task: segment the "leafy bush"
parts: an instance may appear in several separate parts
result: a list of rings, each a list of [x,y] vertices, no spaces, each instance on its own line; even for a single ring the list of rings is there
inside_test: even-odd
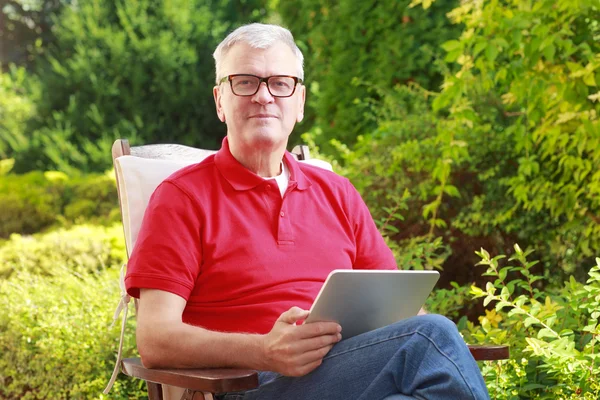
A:
[[[462,284],[479,279],[470,267],[476,261],[470,249],[484,247],[493,252],[506,253],[515,242],[537,249],[544,262],[535,268],[550,268],[539,273],[553,277],[559,285],[564,277],[574,274],[580,280],[585,278],[585,267],[600,249],[600,152],[600,106],[597,83],[600,78],[600,10],[590,1],[583,1],[580,7],[571,7],[569,2],[542,1],[534,4],[526,1],[501,2],[502,7],[492,2],[465,1],[449,14],[453,21],[466,26],[460,38],[444,43],[448,61],[457,63],[460,70],[454,74],[448,71],[440,94],[413,85],[389,88],[384,85],[365,85],[371,96],[358,101],[366,105],[379,104],[368,114],[378,127],[359,137],[356,145],[349,147],[335,140],[329,141],[343,157],[343,167],[339,171],[349,177],[363,195],[376,220],[387,220],[389,215],[399,214],[387,223],[387,235],[400,254],[410,254],[412,247],[417,252],[443,238],[442,245],[432,253],[440,257],[426,260],[428,264],[440,263],[449,278]],[[319,128],[306,137],[319,144]],[[413,256],[398,261],[410,265]]]
[[[465,320],[463,316],[465,308],[476,302],[470,294],[470,290],[469,286],[460,286],[455,282],[451,282],[451,289],[447,289],[441,288],[433,290],[429,296],[425,304],[425,308],[428,312],[443,315],[454,321],[462,321],[463,325]]]
[[[291,1],[279,1],[278,11],[299,41],[306,55],[306,80],[310,90],[308,100],[307,120],[314,119],[315,126],[323,131],[317,143],[329,150],[329,139],[338,139],[351,146],[358,135],[370,131],[374,126],[374,121],[369,118],[370,111],[380,105],[378,97],[369,103],[360,101],[369,95],[369,88],[359,83],[366,81],[377,86],[386,87],[413,82],[430,89],[437,89],[443,78],[436,59],[443,55],[439,44],[459,36],[460,28],[451,25],[445,15],[459,2],[454,0],[440,0],[427,10],[408,7],[409,0],[389,0],[373,2],[364,2],[352,0],[332,1],[315,0]]]
[[[596,1],[583,0],[575,8],[570,1],[543,0],[533,3],[521,0],[501,3],[466,1],[449,14],[453,22],[465,24],[465,30],[458,40],[445,43],[447,61],[456,63],[461,70],[446,77],[441,94],[434,100],[433,109],[448,114],[447,122],[437,135],[440,150],[448,154],[448,169],[436,181],[451,182],[460,187],[459,193],[465,202],[452,225],[470,236],[491,235],[498,231],[524,242],[532,243],[567,275],[571,273],[581,274],[582,268],[600,248],[600,155],[597,150],[600,146],[600,95],[598,82],[600,77],[600,9]],[[466,148],[464,152],[451,152],[460,143]]]
[[[3,305],[0,312],[0,398],[13,399],[106,399],[101,393],[111,375],[118,343],[119,324],[109,330],[113,309],[119,296],[118,268],[102,269],[97,261],[98,273],[90,273],[80,268],[74,270],[64,269],[52,277],[36,275],[28,271],[20,271],[12,275],[9,280],[0,279],[0,300]],[[145,388],[141,387],[139,381],[121,375],[110,393],[110,399],[142,398],[145,394]],[[134,319],[129,319],[123,353],[130,357],[136,355]]]
[[[112,1],[80,2],[64,6],[53,27],[54,37],[52,45],[38,59],[36,75],[39,79],[42,94],[32,126],[27,131],[28,151],[16,155],[16,171],[20,173],[33,169],[56,169],[71,174],[74,170],[103,171],[110,166],[110,148],[115,138],[124,137],[144,143],[174,142],[211,148],[216,147],[225,133],[225,127],[217,118],[211,93],[215,81],[212,54],[218,42],[238,24],[255,21],[266,15],[265,0],[225,0],[209,2],[201,0]]]
[[[63,173],[49,171],[44,173],[39,171],[34,171],[23,175],[10,174],[3,176],[0,182],[0,207],[3,211],[0,215],[0,238],[7,238],[11,233],[32,234],[53,225],[79,223],[86,221],[105,223],[110,223],[119,220],[118,201],[113,174],[109,173],[101,175],[95,174],[86,175],[69,178]]]
[[[506,256],[500,255],[492,258],[488,252],[482,249],[478,254],[481,258],[479,265],[487,266],[487,271],[483,274],[494,279],[483,288],[472,286],[471,293],[476,298],[484,298],[484,304],[495,308],[487,311],[485,317],[480,318],[481,325],[468,324],[463,332],[470,343],[501,343],[510,345],[511,360],[484,365],[483,370],[492,398],[503,399],[531,398],[542,399],[597,399],[600,395],[600,364],[598,360],[600,349],[600,328],[598,321],[600,314],[600,258],[596,258],[596,265],[590,269],[587,284],[579,283],[572,277],[561,287],[551,292],[542,292],[538,287],[543,277],[532,272],[537,261],[529,261],[527,257],[531,251],[524,252],[515,245],[515,254],[508,260],[510,264],[502,265],[501,260]]]
[[[35,171],[22,176],[10,175],[3,176],[0,182],[0,219],[0,236],[5,238],[13,232],[26,233],[34,233],[50,225],[56,220],[56,216],[61,213],[62,203],[62,195],[64,191],[64,181],[55,182],[48,180],[43,172]]]
[[[126,255],[122,227],[119,223],[109,227],[86,225],[79,225],[68,229],[62,228],[48,233],[31,236],[24,236],[14,233],[0,248],[0,278],[5,278],[17,272],[26,271],[33,274],[44,276],[62,275],[66,271],[85,271],[90,272],[99,271],[108,266],[122,264]]]
[[[24,68],[18,68],[12,65],[8,72],[3,72],[0,68],[0,159],[17,156],[26,152],[30,146],[28,132],[29,121],[36,116],[37,109],[36,104],[40,99],[39,85],[35,76],[28,74]]]
[[[118,207],[118,199],[114,175],[113,171],[100,175],[94,174],[79,176],[69,180],[65,192],[65,206],[63,212],[64,218],[68,221],[79,223],[83,221],[90,221],[99,222],[120,220],[120,215]]]

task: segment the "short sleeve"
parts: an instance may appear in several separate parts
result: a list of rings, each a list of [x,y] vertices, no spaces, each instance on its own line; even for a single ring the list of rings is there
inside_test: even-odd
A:
[[[361,196],[351,183],[347,181],[346,199],[347,203],[347,211],[352,224],[355,238],[356,248],[356,254],[353,269],[375,269],[390,270],[397,269],[397,265],[392,252],[385,242],[377,228],[368,208]]]
[[[191,293],[200,270],[202,262],[201,229],[201,211],[199,205],[194,203],[190,197],[175,184],[169,181],[165,181],[155,190],[146,209],[140,231],[131,256],[128,265],[125,283],[128,294],[134,297],[139,297],[140,288],[157,289],[167,291],[178,295],[187,301]]]

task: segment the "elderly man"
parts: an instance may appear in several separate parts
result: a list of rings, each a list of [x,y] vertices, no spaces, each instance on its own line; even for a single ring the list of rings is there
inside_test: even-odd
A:
[[[260,387],[245,393],[223,394],[224,399],[484,399],[489,397],[476,364],[452,322],[437,315],[418,316],[344,341],[340,325],[332,322],[301,324],[325,279],[332,269],[396,269],[394,258],[378,232],[366,206],[349,181],[326,170],[298,163],[285,149],[295,123],[302,120],[306,92],[303,82],[303,57],[288,30],[274,25],[251,24],[235,30],[215,50],[217,84],[213,90],[217,114],[227,126],[227,134],[217,154],[172,175],[157,188],[148,206],[126,278],[128,294],[140,298],[137,331],[138,350],[146,367],[239,367],[259,370]]]

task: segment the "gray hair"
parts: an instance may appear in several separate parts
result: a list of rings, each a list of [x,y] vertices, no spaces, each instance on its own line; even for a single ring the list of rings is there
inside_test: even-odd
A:
[[[289,46],[296,56],[298,63],[299,78],[304,79],[303,64],[303,54],[296,44],[294,40],[293,36],[289,30],[280,26],[267,24],[253,23],[252,24],[244,25],[231,32],[217,47],[213,54],[215,60],[216,76],[217,83],[221,77],[220,73],[223,60],[232,46],[238,43],[246,43],[251,47],[257,49],[267,49],[277,42],[281,42]]]

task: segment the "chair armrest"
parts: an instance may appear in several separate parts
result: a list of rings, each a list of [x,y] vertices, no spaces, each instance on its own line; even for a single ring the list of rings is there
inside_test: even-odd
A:
[[[470,351],[475,360],[479,361],[490,360],[501,360],[509,358],[509,347],[505,345],[467,345]]]
[[[258,376],[257,372],[253,370],[231,369],[149,369],[144,367],[139,358],[128,358],[121,361],[122,369],[124,374],[133,377],[156,383],[170,385],[204,392],[215,393],[231,392],[249,390],[258,387]]]

